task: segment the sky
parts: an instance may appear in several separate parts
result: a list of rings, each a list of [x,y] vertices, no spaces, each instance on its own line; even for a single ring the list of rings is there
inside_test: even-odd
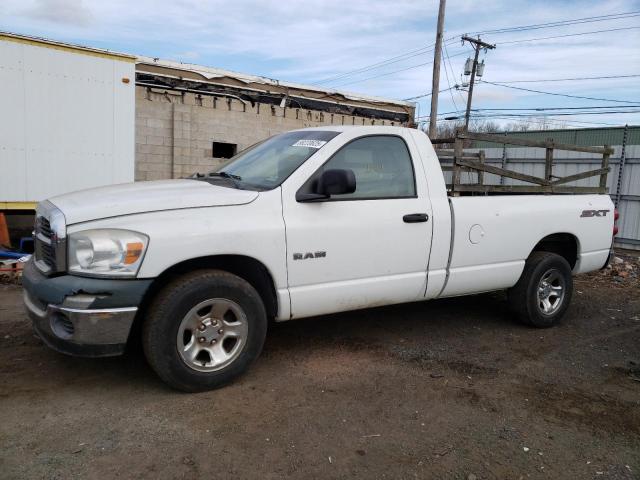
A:
[[[259,0],[170,0],[1,0],[0,5],[0,30],[118,51],[204,65],[283,80],[396,99],[406,99],[430,93],[438,0]],[[591,127],[640,123],[640,0],[535,1],[531,0],[448,0],[446,6],[444,59],[440,74],[439,119],[461,117],[466,103],[466,92],[453,87],[464,82],[463,68],[471,47],[461,44],[460,35],[482,32],[481,39],[497,47],[479,55],[485,62],[484,76],[473,92],[474,115],[505,124],[516,120],[536,127],[541,125],[541,111],[496,109],[569,108],[572,110],[546,110],[548,127]],[[490,31],[586,18],[570,25],[536,27],[518,31]],[[429,112],[430,96],[415,99],[421,121]],[[545,81],[587,77],[623,77],[579,80]],[[610,15],[606,20],[587,18]],[[538,90],[556,95],[521,90]],[[558,115],[562,112],[581,115]]]

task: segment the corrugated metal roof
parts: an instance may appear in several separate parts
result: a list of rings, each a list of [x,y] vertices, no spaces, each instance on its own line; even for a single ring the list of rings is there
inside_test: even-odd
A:
[[[315,93],[321,98],[326,98],[332,96],[339,96],[349,100],[372,104],[393,106],[413,115],[414,103],[396,99],[378,97],[351,92],[310,85],[301,84],[220,69],[206,66],[184,63],[137,55],[134,55],[79,45],[38,37],[0,31],[0,38],[4,40],[38,45],[46,48],[50,48],[73,51],[80,53],[97,56],[111,57],[130,62],[135,61],[140,69],[144,70],[144,66],[154,66],[184,72],[192,72],[203,78],[211,81],[216,79],[229,78],[246,85],[253,84],[268,86],[272,88],[293,89]]]
[[[297,83],[277,80],[266,77],[242,73],[211,67],[142,56],[138,56],[137,61],[140,69],[146,66],[156,66],[184,72],[193,72],[208,80],[212,80],[224,78],[231,78],[239,81],[245,84],[258,84],[280,88],[286,88],[316,92],[326,95],[340,95],[348,100],[364,101],[369,103],[388,104],[414,108],[414,103],[406,101],[379,97],[311,85]]]
[[[559,143],[573,144],[577,145],[586,146],[621,145],[624,134],[624,126],[619,127],[596,128],[574,129],[566,129],[546,130],[519,132],[498,132],[498,134],[510,137],[535,140],[545,140],[550,138]],[[627,145],[634,145],[640,144],[640,126],[629,126]],[[486,142],[475,142],[473,146],[476,148],[485,148],[494,147],[498,144]]]

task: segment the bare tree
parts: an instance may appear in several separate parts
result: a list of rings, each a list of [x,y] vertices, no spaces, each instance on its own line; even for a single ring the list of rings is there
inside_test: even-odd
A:
[[[478,119],[471,119],[469,126],[470,131],[486,133],[496,133],[505,131],[503,127],[495,121]],[[437,131],[437,138],[453,138],[455,135],[456,129],[464,127],[464,120],[460,120],[455,122],[440,122],[437,126],[436,133]]]
[[[486,133],[525,132],[535,130],[547,130],[563,128],[567,127],[565,123],[551,120],[547,117],[541,116],[514,121],[506,124],[501,124],[493,120],[481,119],[472,119],[469,126],[470,131]],[[437,138],[451,138],[455,136],[456,129],[465,125],[461,119],[457,121],[448,121],[437,123]]]

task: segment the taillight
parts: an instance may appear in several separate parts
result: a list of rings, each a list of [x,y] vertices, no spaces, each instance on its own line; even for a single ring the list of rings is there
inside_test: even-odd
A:
[[[615,222],[619,219],[619,213],[617,209],[614,209],[614,217],[613,236],[614,236],[618,234],[619,230]]]

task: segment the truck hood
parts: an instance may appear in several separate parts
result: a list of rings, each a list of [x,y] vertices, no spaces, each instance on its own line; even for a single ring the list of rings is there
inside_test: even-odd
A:
[[[183,179],[185,180],[172,180],[150,181],[122,184],[79,191],[54,197],[49,200],[63,212],[68,225],[87,221],[132,214],[190,208],[239,205],[252,202],[259,194],[255,191],[240,190],[218,186],[202,181]]]

